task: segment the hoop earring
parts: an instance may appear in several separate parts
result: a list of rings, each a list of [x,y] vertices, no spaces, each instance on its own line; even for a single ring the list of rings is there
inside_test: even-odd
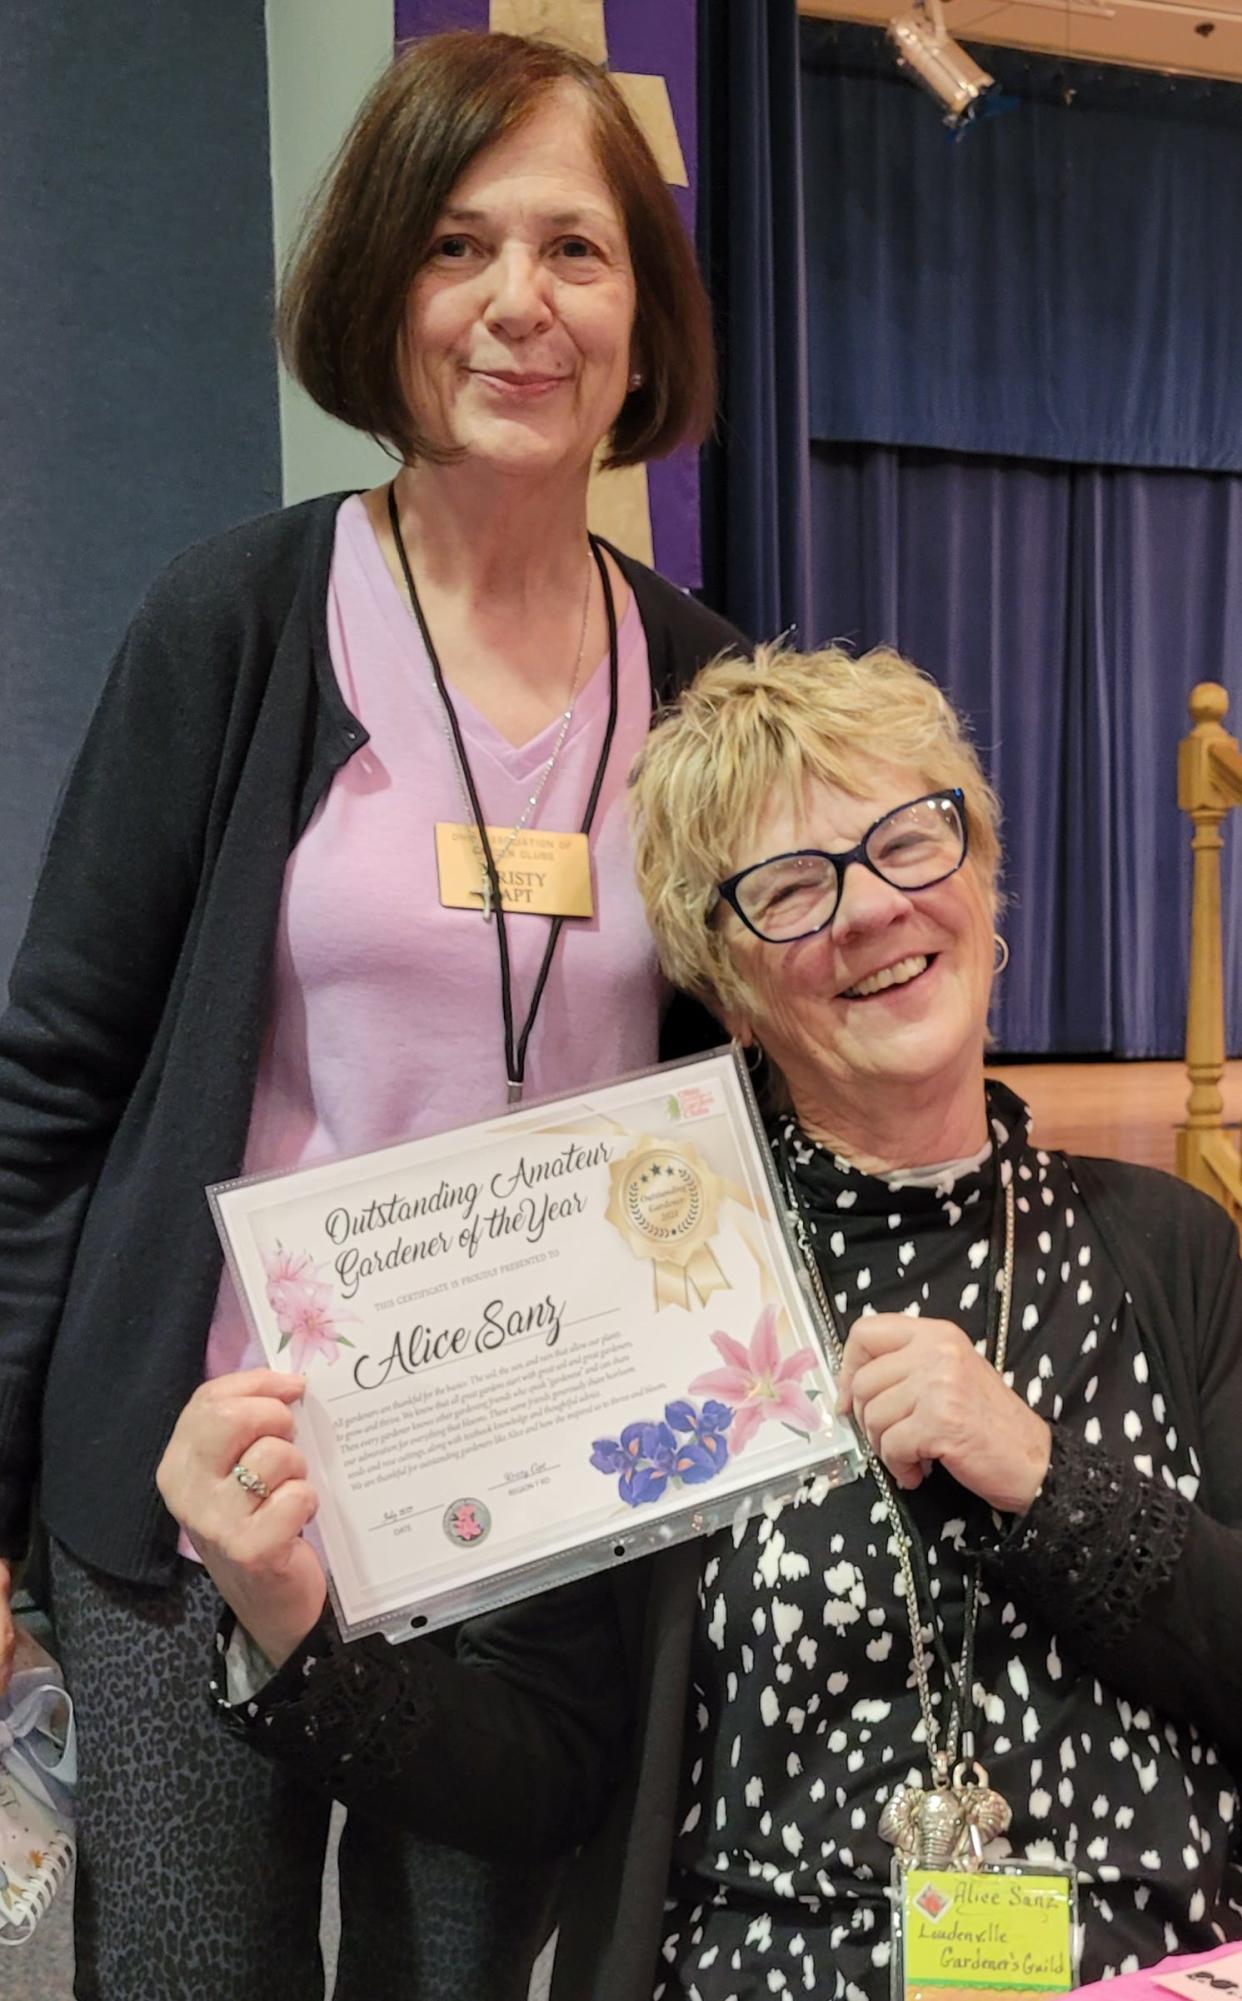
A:
[[[732,1039],[734,1048],[740,1052],[746,1069],[752,1080],[758,1076],[766,1061],[765,1052],[758,1043],[753,1042],[742,1044],[736,1037]]]
[[[998,975],[1004,971],[1010,960],[1010,948],[1006,939],[998,933],[994,933],[994,975]]]

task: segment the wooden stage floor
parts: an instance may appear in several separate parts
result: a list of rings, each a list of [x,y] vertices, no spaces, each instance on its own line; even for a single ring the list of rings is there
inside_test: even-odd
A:
[[[1029,1102],[1033,1115],[1033,1135],[1038,1143],[1077,1152],[1102,1154],[1174,1171],[1176,1127],[1184,1118],[1189,1085],[1184,1065],[1172,1062],[1076,1061],[989,1064],[989,1074],[999,1077]],[[1222,1087],[1227,1120],[1242,1122],[1242,1058],[1227,1065]]]

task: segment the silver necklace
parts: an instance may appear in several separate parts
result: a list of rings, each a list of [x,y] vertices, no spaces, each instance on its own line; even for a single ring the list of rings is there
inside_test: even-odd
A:
[[[497,871],[531,820],[556,765],[571,726],[583,663],[591,597],[592,563],[589,558],[577,651],[566,706],[561,713],[560,726],[550,755],[543,765],[523,810],[503,846],[494,852],[493,861]],[[473,821],[473,808],[453,733],[446,715],[442,722],[466,811],[467,821]],[[481,870],[482,913],[485,921],[490,923],[494,910],[492,878],[484,860]],[[416,618],[412,605],[409,614]]]
[[[988,1783],[987,1771],[974,1756],[972,1741],[960,1745],[966,1756],[958,1761],[963,1706],[970,1692],[981,1567],[977,1559],[968,1581],[963,1643],[943,1746],[932,1697],[910,1536],[889,1475],[860,1425],[855,1427],[867,1466],[879,1490],[896,1547],[911,1641],[912,1663],[930,1765],[931,1787],[897,1786],[881,1813],[877,1831],[910,1865],[922,1868],[977,1867],[986,1842],[1008,1829],[1012,1816],[1010,1805]],[[822,1316],[834,1365],[839,1371],[844,1351],[835,1315],[809,1239],[800,1200],[786,1159],[782,1167],[787,1209],[814,1297]],[[1012,1181],[1004,1187],[1004,1248],[993,1362],[998,1375],[1004,1372],[1011,1312],[1015,1223]],[[934,1603],[928,1607],[931,1621],[937,1617]]]

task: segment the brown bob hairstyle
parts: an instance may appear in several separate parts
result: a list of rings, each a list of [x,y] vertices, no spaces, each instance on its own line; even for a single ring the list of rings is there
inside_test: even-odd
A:
[[[518,128],[556,84],[573,83],[587,100],[600,166],[624,220],[636,287],[635,358],[644,380],[627,395],[611,435],[608,465],[635,464],[706,436],[714,417],[715,371],[710,309],[690,243],[651,151],[614,82],[589,59],[554,44],[516,36],[462,31],[429,37],[406,47],[367,98],[313,206],[284,277],[276,322],[281,352],[291,372],[325,412],[398,448],[405,459],[445,460],[456,455],[428,437],[408,403],[401,370],[402,332],[409,291],[452,187],[481,150]]]

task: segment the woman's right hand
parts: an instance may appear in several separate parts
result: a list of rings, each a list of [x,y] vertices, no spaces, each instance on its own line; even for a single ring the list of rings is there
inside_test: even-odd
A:
[[[304,1378],[257,1368],[217,1378],[200,1386],[183,1410],[157,1471],[157,1484],[166,1506],[186,1531],[221,1594],[274,1667],[280,1667],[318,1621],[327,1597],[323,1564],[301,1533],[317,1511],[317,1498],[306,1477],[306,1463],[294,1444],[293,1406],[303,1395]],[[241,1464],[266,1485],[266,1497],[247,1490],[235,1475]]]

